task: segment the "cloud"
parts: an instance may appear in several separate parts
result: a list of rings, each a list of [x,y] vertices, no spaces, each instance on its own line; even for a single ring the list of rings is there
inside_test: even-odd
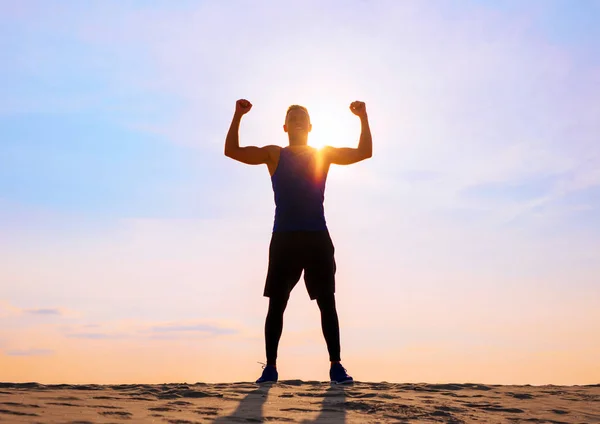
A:
[[[0,318],[12,316],[12,317],[19,316],[31,315],[38,316],[63,316],[68,315],[66,311],[60,308],[21,308],[13,305],[8,302],[4,301],[0,301]]]
[[[63,332],[67,338],[76,339],[101,340],[136,339],[184,339],[202,337],[214,337],[228,335],[237,335],[241,333],[240,329],[228,324],[221,325],[212,323],[193,323],[188,322],[174,323],[150,323],[138,322],[134,323],[123,321],[118,322],[99,324],[88,324],[77,326],[63,327]],[[95,330],[89,331],[91,327]]]
[[[84,339],[97,340],[120,339],[128,337],[128,334],[100,333],[71,333],[66,335],[69,338]]]
[[[54,352],[53,350],[45,349],[37,349],[15,349],[6,351],[6,355],[11,356],[48,356],[53,354]]]
[[[54,308],[41,308],[37,309],[27,309],[23,310],[23,313],[30,315],[55,315],[62,316],[65,314],[60,309]]]
[[[207,335],[213,336],[222,335],[237,334],[239,331],[231,328],[221,327],[210,325],[200,324],[195,325],[171,325],[151,327],[150,331],[156,333],[173,333],[186,332],[201,333]]]
[[[22,308],[14,305],[9,302],[0,300],[0,318],[17,317],[59,317],[63,318],[76,317],[80,314],[76,312],[62,308],[49,308],[45,307],[39,308]]]

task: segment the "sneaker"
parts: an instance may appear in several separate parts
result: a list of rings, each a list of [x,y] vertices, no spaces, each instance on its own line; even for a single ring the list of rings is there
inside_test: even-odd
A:
[[[336,363],[331,366],[330,373],[330,377],[331,383],[336,384],[350,384],[354,382],[353,378],[347,374],[346,370],[340,363]]]
[[[278,378],[278,374],[277,370],[274,366],[270,365],[263,365],[263,371],[261,376],[257,381],[256,379],[256,383],[261,384],[259,383],[273,382],[277,382]]]

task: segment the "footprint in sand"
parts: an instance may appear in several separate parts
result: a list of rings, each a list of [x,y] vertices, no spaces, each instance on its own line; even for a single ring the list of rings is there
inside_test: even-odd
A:
[[[68,402],[47,402],[46,404],[48,405],[63,406],[80,407],[84,405],[70,403]]]
[[[123,407],[110,405],[87,405],[88,407],[93,408],[114,409],[123,409]]]
[[[21,416],[39,416],[39,414],[33,413],[28,413],[19,411],[15,411],[4,409],[0,409],[0,414],[14,415]]]
[[[200,407],[196,410],[192,412],[194,412],[200,415],[205,415],[214,416],[218,415],[219,408],[213,407]]]
[[[16,407],[35,408],[40,408],[40,406],[36,404],[27,404],[15,402],[0,402],[1,405],[4,405]]]
[[[175,409],[167,406],[162,406],[164,407],[151,407],[147,409],[151,411],[164,412],[168,412],[175,411]]]
[[[281,411],[288,412],[318,412],[318,411],[313,409],[299,408],[283,408],[279,410]]]
[[[173,402],[169,402],[168,405],[185,406],[193,405],[193,403],[192,402],[184,401],[171,401]]]
[[[124,411],[100,411],[99,414],[108,417],[132,418],[132,413]]]
[[[82,399],[77,397],[71,396],[60,396],[58,397],[43,398],[46,399],[50,399],[62,401],[81,401]]]
[[[511,396],[518,399],[533,399],[534,397],[533,395],[526,393],[518,393],[508,392],[507,395]]]

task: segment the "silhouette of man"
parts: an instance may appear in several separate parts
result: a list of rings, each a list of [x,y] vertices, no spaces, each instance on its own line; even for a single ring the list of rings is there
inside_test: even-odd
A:
[[[275,145],[239,147],[239,128],[242,117],[251,110],[252,104],[243,98],[236,102],[236,109],[226,139],[224,153],[228,157],[250,165],[266,164],[270,173],[276,207],[272,236],[270,241],[268,270],[263,295],[269,298],[269,306],[265,324],[266,365],[257,383],[274,382],[279,378],[276,363],[278,346],[283,327],[283,316],[291,291],[298,282],[303,270],[305,284],[311,300],[316,300],[321,313],[321,323],[330,358],[330,379],[332,383],[352,383],[353,379],[341,364],[339,325],[335,302],[335,271],[334,246],[326,224],[323,205],[326,180],[330,164],[347,165],[372,157],[372,140],[365,103],[360,101],[351,102],[350,110],[361,119],[361,132],[358,148],[338,148],[327,146],[319,150],[307,145],[308,135],[312,128],[307,108],[295,104],[288,108],[283,129],[288,134],[289,146],[283,148]]]

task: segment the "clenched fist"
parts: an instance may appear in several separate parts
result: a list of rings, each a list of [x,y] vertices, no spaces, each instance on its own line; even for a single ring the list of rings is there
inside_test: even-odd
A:
[[[242,115],[243,115],[250,111],[252,107],[252,104],[247,100],[243,99],[239,99],[236,103],[236,113]]]
[[[367,115],[365,102],[359,101],[353,101],[350,106],[350,111],[351,109],[352,113],[360,117],[366,117]]]

